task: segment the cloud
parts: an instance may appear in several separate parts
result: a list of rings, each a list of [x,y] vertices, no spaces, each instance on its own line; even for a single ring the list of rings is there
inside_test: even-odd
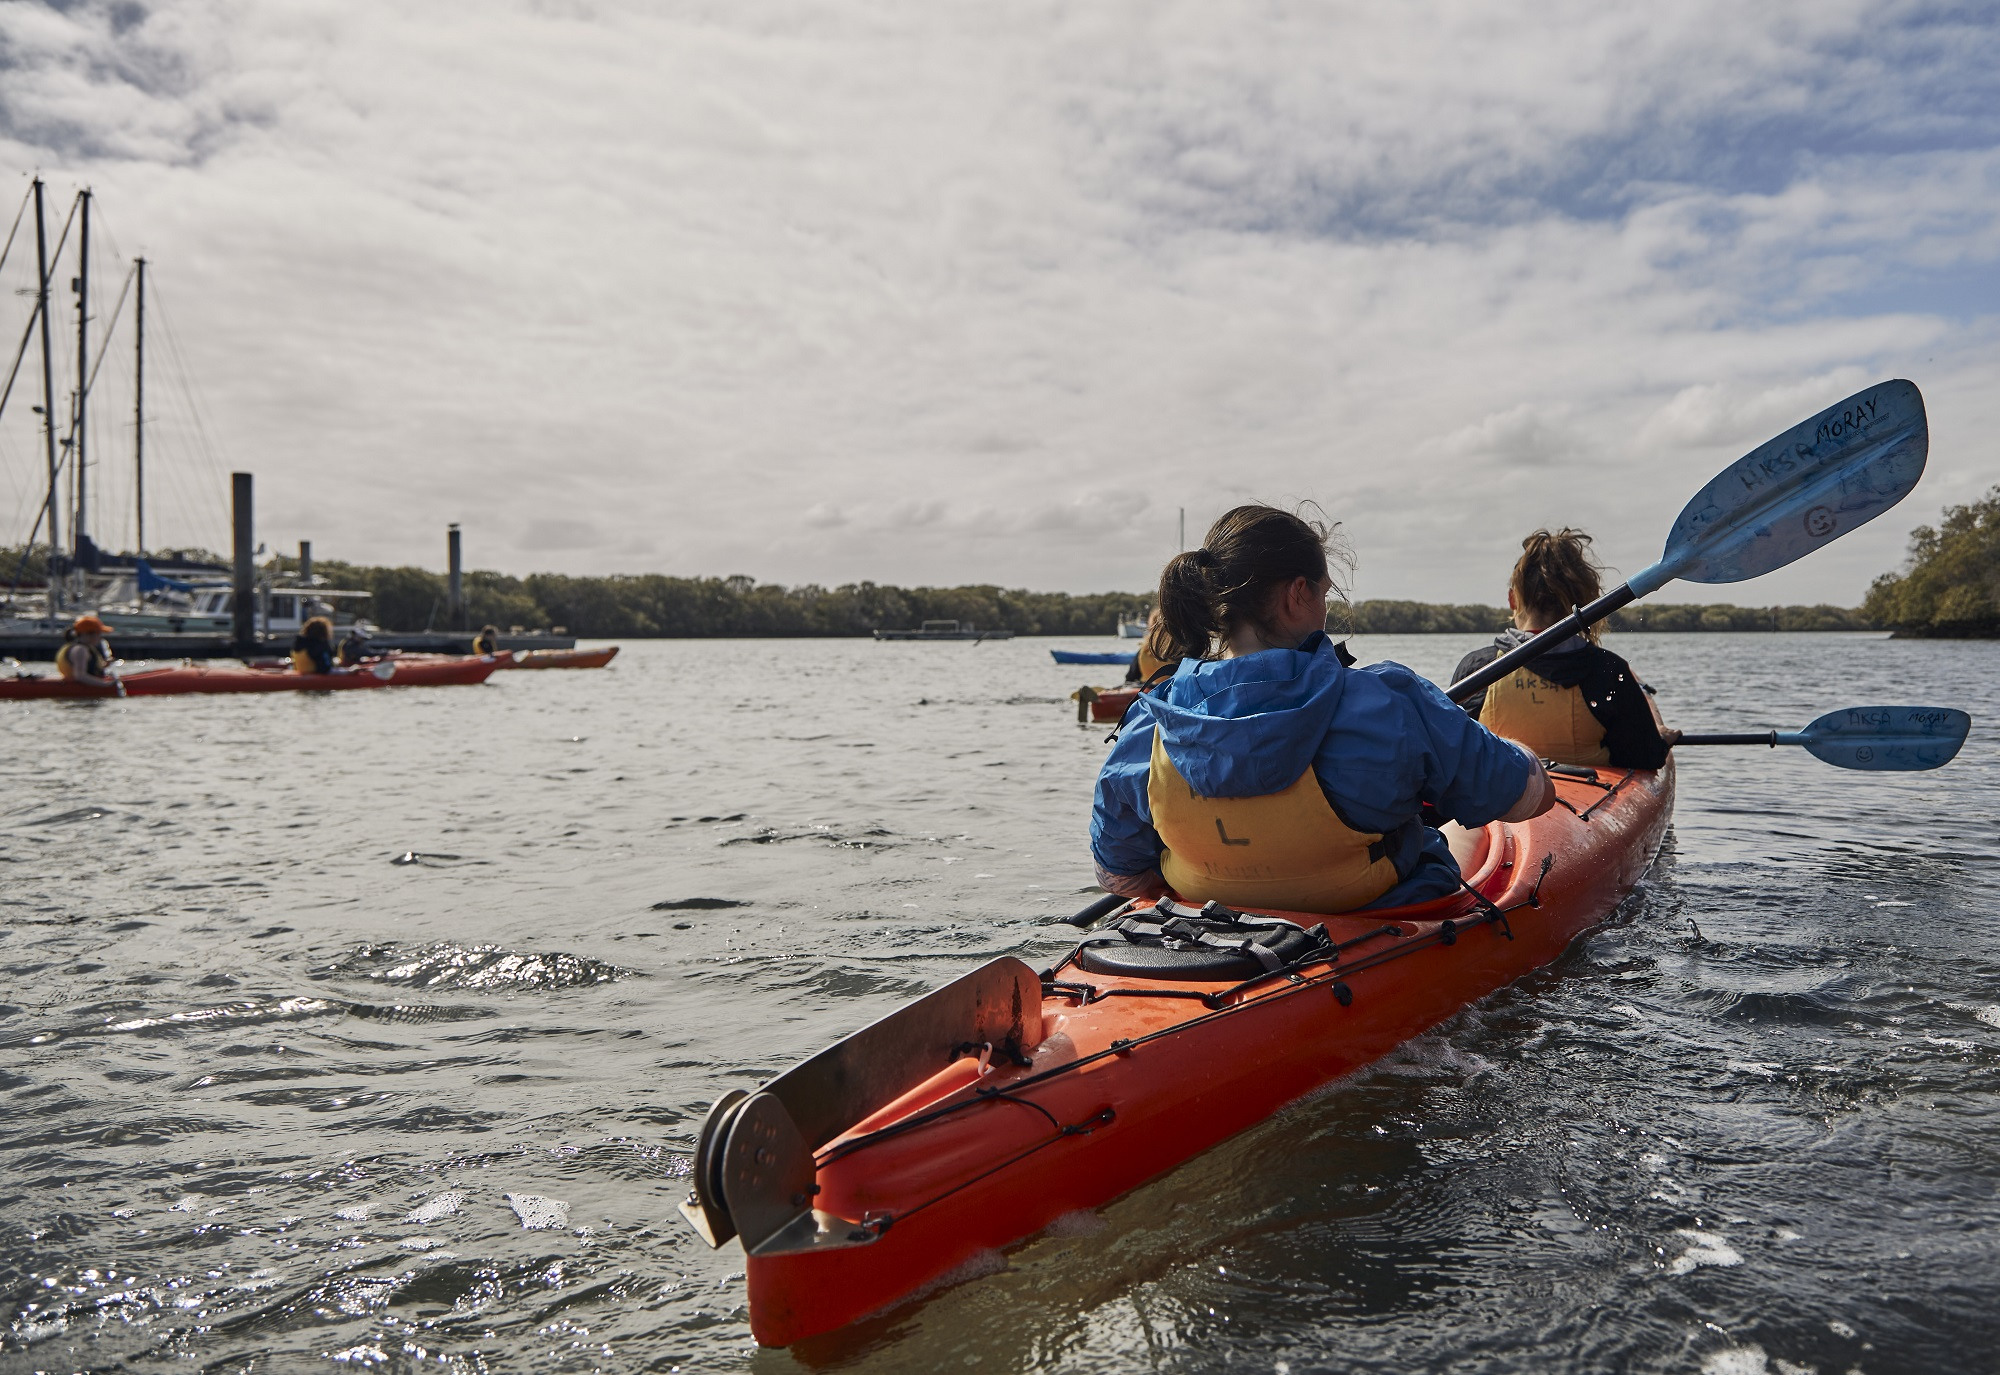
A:
[[[941,525],[945,521],[948,509],[945,502],[933,499],[918,501],[902,501],[885,508],[873,523],[880,528],[888,530],[908,530]]]
[[[1660,409],[1647,429],[1666,443],[1692,448],[1731,443],[1747,448],[1865,386],[1871,380],[1860,367],[1843,367],[1824,374],[1775,386],[1758,387],[1735,382],[1716,382],[1682,388]]]
[[[1737,596],[1854,601],[1938,502],[1974,491],[1979,438],[2000,421],[1992,376],[2000,294],[2000,27],[1950,7],[1833,0],[1762,5],[1456,1],[1287,9],[1223,0],[914,8],[881,0],[486,5],[475,14],[369,0],[282,8],[212,0],[0,5],[0,167],[45,169],[59,217],[77,185],[95,188],[93,280],[113,285],[142,250],[149,266],[148,540],[226,545],[226,472],[255,467],[265,540],[373,562],[441,558],[443,524],[460,519],[481,566],[629,572],[655,541],[678,573],[743,569],[769,581],[983,581],[1078,589],[1149,586],[1174,548],[1177,508],[1196,532],[1238,500],[1315,498],[1346,525],[1372,596],[1484,596],[1534,524],[1586,524],[1609,560],[1644,563],[1670,514],[1722,463],[1865,380],[1907,374],[1924,386],[1940,442],[1913,506]],[[129,340],[120,335],[92,398],[95,528],[114,544],[131,525]],[[32,521],[39,440],[18,395],[0,422],[0,543]],[[0,339],[26,323],[22,254],[0,268]]]
[[[603,534],[599,526],[593,522],[558,518],[542,518],[529,521],[518,538],[521,548],[538,551],[564,551],[590,548],[602,542]]]
[[[1567,408],[1522,402],[1505,411],[1494,413],[1473,424],[1463,426],[1424,447],[1446,457],[1490,461],[1514,467],[1541,467],[1557,463],[1582,451],[1583,441],[1567,421]]]

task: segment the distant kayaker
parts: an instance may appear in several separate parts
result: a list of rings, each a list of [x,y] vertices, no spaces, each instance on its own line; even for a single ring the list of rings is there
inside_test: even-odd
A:
[[[95,686],[117,687],[109,671],[113,655],[107,639],[109,627],[97,615],[85,614],[77,618],[65,633],[55,661],[58,675],[62,678]]]
[[[1553,805],[1554,791],[1535,756],[1482,728],[1424,678],[1399,664],[1360,667],[1325,635],[1327,601],[1337,591],[1326,554],[1334,532],[1274,507],[1247,504],[1222,515],[1197,549],[1177,554],[1163,570],[1159,593],[1159,657],[1180,662],[1162,692],[1144,694],[1134,707],[1098,778],[1090,836],[1098,881],[1108,892],[1148,898],[1170,891],[1187,901],[1323,913],[1425,901],[1457,890],[1460,872],[1443,835],[1419,816],[1424,804],[1468,827],[1538,815]]]
[[[472,645],[472,654],[480,656],[492,656],[497,655],[499,648],[497,627],[489,624],[483,627],[474,638]]]
[[[1161,623],[1159,610],[1156,606],[1149,613],[1146,632],[1125,677],[1127,684],[1151,685],[1173,661],[1162,658],[1158,644]]]
[[[293,671],[302,674],[328,674],[334,672],[335,664],[331,621],[323,616],[315,616],[306,621],[292,643],[290,656]]]
[[[1584,634],[1573,636],[1466,703],[1466,710],[1495,733],[1519,742],[1542,757],[1559,763],[1653,769],[1660,768],[1681,732],[1664,728],[1649,690],[1623,658],[1599,645],[1600,627],[1592,626]],[[1463,657],[1453,676],[1461,679],[1601,595],[1600,569],[1590,551],[1589,535],[1568,527],[1556,533],[1539,529],[1526,538],[1510,579],[1508,601],[1514,623],[1490,644]]]
[[[364,626],[358,621],[350,627],[348,634],[340,642],[338,650],[338,661],[341,666],[348,667],[358,666],[372,651],[369,636]]]

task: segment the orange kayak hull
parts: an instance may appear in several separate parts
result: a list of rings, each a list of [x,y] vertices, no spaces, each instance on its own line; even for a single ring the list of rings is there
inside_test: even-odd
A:
[[[567,669],[600,668],[607,666],[619,651],[619,645],[587,650],[532,650],[511,652],[511,661],[502,666],[514,669]]]
[[[1042,1036],[1027,1065],[978,1072],[968,1057],[815,1153],[816,1209],[880,1230],[867,1245],[746,1257],[752,1333],[763,1346],[785,1346],[836,1329],[907,1298],[975,1259],[1030,1237],[1067,1213],[1099,1208],[1402,1044],[1561,954],[1576,937],[1604,920],[1641,879],[1658,851],[1672,813],[1672,764],[1657,773],[1599,769],[1598,782],[1558,779],[1563,805],[1527,823],[1486,827],[1464,864],[1470,881],[1507,919],[1485,919],[1469,894],[1415,907],[1335,917],[1282,913],[1350,944],[1333,964],[1248,987],[1147,981],[1061,969],[1043,983]],[[1148,987],[1225,994],[1218,1008],[1181,996],[1145,996]],[[1097,990],[1090,1001],[1071,990],[1079,984]]]
[[[1117,724],[1140,694],[1138,687],[1116,687],[1098,690],[1089,703],[1090,719],[1094,722]]]
[[[379,676],[371,664],[354,671],[329,674],[300,674],[285,670],[215,665],[180,666],[137,670],[121,676],[125,697],[244,693],[350,691],[399,686],[469,685],[483,682],[499,666],[491,660],[387,661],[381,666],[391,668],[388,677]],[[115,698],[118,691],[48,675],[0,679],[0,700]]]

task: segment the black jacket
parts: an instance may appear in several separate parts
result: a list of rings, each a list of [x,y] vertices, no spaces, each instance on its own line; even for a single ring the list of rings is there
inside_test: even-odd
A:
[[[328,640],[307,637],[302,633],[295,637],[291,647],[294,652],[302,651],[308,654],[317,672],[323,674],[331,672],[334,666],[334,657],[332,647]]]
[[[1544,655],[1526,666],[1535,674],[1560,687],[1580,686],[1591,714],[1605,727],[1605,744],[1612,765],[1624,768],[1657,769],[1665,763],[1670,747],[1660,736],[1647,699],[1648,689],[1638,681],[1626,660],[1599,645],[1588,645],[1570,652]],[[1501,651],[1497,644],[1490,644],[1465,655],[1452,676],[1455,682],[1493,661]],[[1484,706],[1485,692],[1461,704],[1476,720]]]

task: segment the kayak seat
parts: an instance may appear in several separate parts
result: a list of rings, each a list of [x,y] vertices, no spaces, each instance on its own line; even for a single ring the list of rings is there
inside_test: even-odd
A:
[[[1239,913],[1212,902],[1199,909],[1167,899],[1154,908],[1134,913],[1082,942],[1074,964],[1084,972],[1175,982],[1233,982],[1254,978],[1302,960],[1328,943],[1322,927],[1307,928],[1281,918]]]

